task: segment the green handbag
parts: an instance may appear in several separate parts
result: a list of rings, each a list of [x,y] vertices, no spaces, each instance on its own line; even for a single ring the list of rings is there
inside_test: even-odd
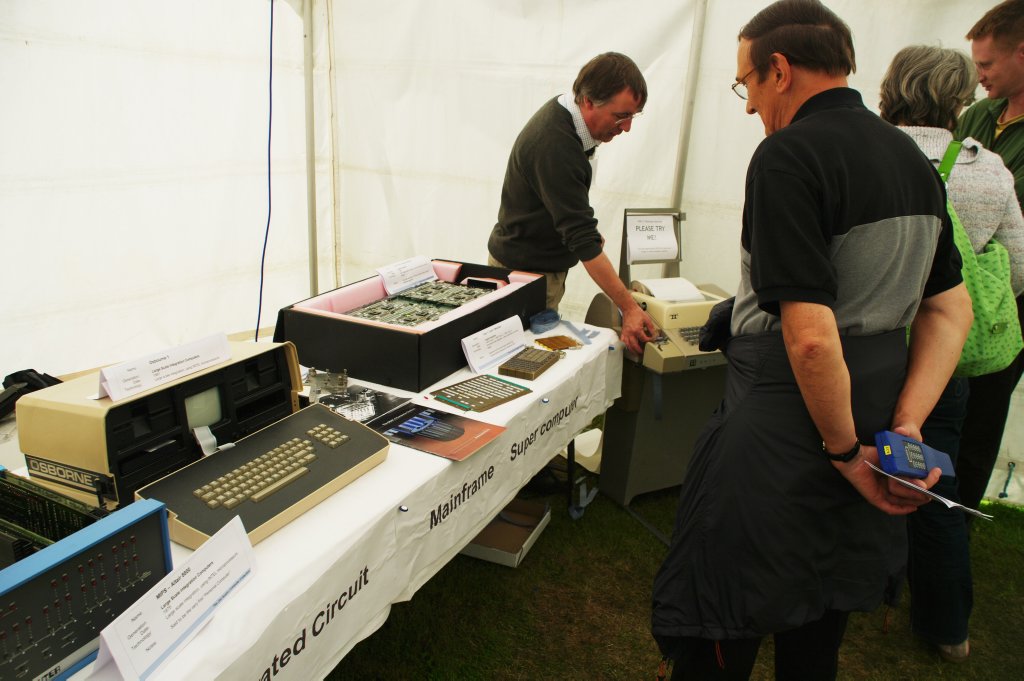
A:
[[[988,242],[981,253],[975,254],[969,238],[951,203],[947,199],[947,209],[953,226],[954,240],[963,262],[962,275],[972,301],[974,319],[953,376],[970,377],[997,372],[1007,367],[1024,347],[1015,298],[1010,283],[1010,260],[1006,248],[993,239]],[[949,145],[938,169],[943,181],[947,181],[962,144],[954,140]]]

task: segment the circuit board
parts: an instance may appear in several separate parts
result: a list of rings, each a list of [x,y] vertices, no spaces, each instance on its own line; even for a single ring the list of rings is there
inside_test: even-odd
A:
[[[5,567],[80,530],[108,514],[105,510],[92,507],[49,490],[30,480],[11,474],[5,470],[0,470],[0,568]]]
[[[535,380],[549,368],[561,357],[563,353],[544,350],[537,348],[525,348],[499,366],[499,374],[507,376],[529,380]]]
[[[467,411],[471,410],[481,412],[531,392],[529,388],[524,387],[501,378],[484,374],[451,385],[431,393],[435,398],[453,406]]]
[[[442,281],[430,281],[389,297],[351,310],[347,314],[356,317],[406,326],[414,326],[437,319],[446,313],[489,292],[484,288],[469,287]]]
[[[0,468],[0,478],[4,479],[5,512],[8,528],[28,524],[20,538],[37,549],[0,571],[0,596],[4,605],[0,619],[0,680],[64,679],[96,658],[100,632],[125,611],[172,569],[166,510],[161,502],[146,500],[129,504],[99,519],[80,509],[74,500],[65,500],[27,480],[21,481]]]

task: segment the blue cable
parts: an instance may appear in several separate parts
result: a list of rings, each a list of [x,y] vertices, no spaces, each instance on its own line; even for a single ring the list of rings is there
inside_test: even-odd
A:
[[[273,65],[273,34],[274,12],[274,0],[270,0],[270,35],[269,46],[268,111],[267,154],[267,219],[261,257],[260,268],[258,304],[257,318],[254,341],[258,342],[261,319],[265,264],[265,259],[269,237],[272,204],[271,195],[271,156],[272,110],[272,97],[273,87],[272,83]]]

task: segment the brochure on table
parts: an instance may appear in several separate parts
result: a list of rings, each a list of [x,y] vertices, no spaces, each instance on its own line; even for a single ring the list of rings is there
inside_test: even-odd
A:
[[[524,347],[526,343],[526,338],[521,319],[517,316],[513,316],[467,337],[462,340],[463,350],[470,368],[475,373],[481,373],[504,360],[509,358]]]
[[[451,460],[461,461],[471,456],[506,430],[505,427],[442,411],[413,403],[409,403],[366,422],[367,426],[378,432],[392,442]]]
[[[218,605],[251,577],[255,564],[252,546],[239,517],[235,517],[194,552],[183,565],[177,567],[101,632],[99,652],[90,679],[145,679],[155,672],[200,631],[203,625],[211,619]]]

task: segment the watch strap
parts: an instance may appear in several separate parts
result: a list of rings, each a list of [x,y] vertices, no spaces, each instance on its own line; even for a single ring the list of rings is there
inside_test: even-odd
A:
[[[859,453],[861,445],[858,439],[848,452],[839,454],[832,453],[827,450],[824,442],[822,442],[822,451],[829,460],[846,463],[852,460]]]

